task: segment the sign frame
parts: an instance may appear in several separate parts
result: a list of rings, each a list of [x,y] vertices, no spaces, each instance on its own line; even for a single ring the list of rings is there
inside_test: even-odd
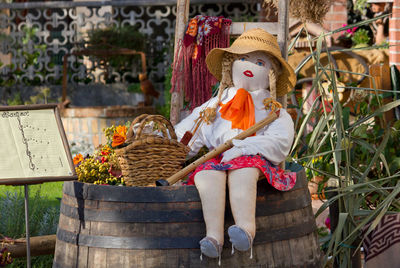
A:
[[[35,104],[31,105],[4,106],[0,106],[0,114],[4,112],[11,111],[19,111],[42,110],[53,110],[58,129],[63,145],[64,150],[67,158],[70,170],[72,175],[66,176],[44,176],[36,177],[14,178],[8,178],[0,179],[0,185],[18,185],[37,184],[47,182],[68,181],[73,180],[77,180],[78,177],[76,173],[71,154],[68,142],[63,125],[60,114],[59,109],[57,104]]]

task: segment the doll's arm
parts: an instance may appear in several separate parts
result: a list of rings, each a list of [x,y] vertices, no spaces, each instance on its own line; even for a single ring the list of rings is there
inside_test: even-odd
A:
[[[179,142],[187,131],[191,131],[192,130],[195,123],[196,119],[198,119],[200,112],[204,107],[203,108],[204,104],[202,106],[195,108],[192,113],[181,121],[176,125],[175,126],[175,130],[178,140]],[[201,129],[200,127],[191,139],[188,145],[191,149],[188,155],[188,159],[196,155],[200,149],[204,146],[204,143],[201,137],[202,137],[201,133]]]
[[[285,160],[285,159],[289,153],[294,137],[294,124],[289,114],[283,109],[281,109],[279,118],[265,128],[258,132],[256,136],[249,137],[243,140],[233,140],[234,148],[236,147],[242,151],[244,155],[253,155],[258,154],[262,155],[272,163],[276,165]]]

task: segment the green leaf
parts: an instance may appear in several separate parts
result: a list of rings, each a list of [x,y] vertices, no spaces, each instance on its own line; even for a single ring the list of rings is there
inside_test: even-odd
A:
[[[348,29],[351,29],[355,27],[359,27],[364,25],[368,25],[373,22],[377,20],[382,19],[386,17],[391,16],[391,13],[387,14],[386,14],[372,18],[373,19],[364,20],[360,22],[345,26],[334,30],[324,34],[326,36],[332,35],[336,33],[344,31]],[[316,38],[314,38],[314,42]]]
[[[364,181],[372,167],[375,163],[379,156],[380,156],[386,145],[389,137],[390,137],[390,131],[386,131],[385,135],[382,142],[377,149],[373,157],[368,166],[364,172],[360,179],[360,181]]]
[[[300,37],[304,30],[304,27],[302,27],[296,36],[291,42],[288,48],[288,52],[290,52]]]
[[[367,149],[368,151],[372,153],[376,153],[377,150],[373,147],[367,142],[363,140],[357,139],[353,139],[354,142],[362,146],[363,149]],[[391,172],[389,167],[387,163],[385,155],[382,153],[380,153],[379,157],[381,158],[382,162],[384,165],[386,169],[389,176],[391,175],[389,174],[394,172]]]
[[[363,124],[353,130],[353,135],[356,137],[367,139],[368,137],[367,132],[368,126],[365,124]]]
[[[300,140],[301,139],[304,132],[306,126],[311,117],[312,113],[311,112],[307,114],[301,125],[295,140],[292,147],[292,152],[294,148],[297,147],[298,144]],[[315,108],[318,101],[318,97],[313,103],[311,107],[311,111],[312,110]]]
[[[396,171],[400,171],[400,157],[397,157],[393,159],[389,166],[390,171],[392,174],[398,172]]]
[[[342,240],[342,230],[344,229],[346,220],[348,216],[348,213],[339,213],[339,217],[337,226],[333,235],[335,241],[335,245],[333,250],[334,254],[337,250],[337,246],[338,247]]]
[[[362,90],[371,97],[351,108],[360,112],[352,118],[348,107],[339,102],[338,95],[337,74],[354,75],[361,77],[370,77],[370,75],[351,70],[339,70],[331,64],[325,65],[321,63],[321,53],[327,53],[330,62],[332,51],[325,51],[322,42],[325,37],[321,35],[314,39],[309,36],[306,26],[304,30],[309,41],[318,41],[314,52],[310,47],[310,55],[301,62],[296,69],[297,74],[311,58],[315,67],[315,76],[313,80],[311,89],[303,100],[303,104],[310,100],[311,93],[318,93],[318,104],[314,100],[311,108],[301,117],[299,129],[292,151],[296,149],[297,160],[303,163],[308,172],[316,172],[326,177],[335,179],[338,183],[337,194],[325,202],[315,214],[318,215],[336,201],[338,205],[340,219],[338,227],[326,246],[326,256],[337,258],[339,264],[350,264],[352,249],[348,247],[358,245],[360,232],[369,222],[373,228],[383,216],[395,210],[400,211],[399,190],[400,184],[394,185],[400,178],[400,130],[400,122],[396,123],[390,128],[382,129],[375,119],[384,113],[400,105],[400,99],[383,105],[379,95],[383,92],[393,93],[393,90],[386,90],[354,87],[354,85],[346,85],[346,89]],[[327,107],[327,96],[321,85],[324,80],[330,80],[333,97],[332,107]],[[333,31],[328,34],[367,24],[378,18],[374,18]],[[378,45],[364,48],[339,49],[338,51],[352,51],[377,49]],[[366,202],[366,197],[374,204],[370,208]],[[333,192],[324,188],[327,194]],[[303,105],[298,108],[303,112]],[[313,159],[318,158],[317,162]]]
[[[348,107],[344,107],[342,111],[343,111],[343,123],[344,129],[347,129],[349,126],[350,110],[350,108]]]
[[[358,126],[372,118],[378,115],[388,111],[400,105],[400,100],[395,100],[397,101],[394,101],[384,105],[371,114],[359,120],[353,124],[348,128],[350,129],[354,128]]]
[[[318,122],[316,126],[314,128],[311,137],[309,141],[309,145],[310,147],[314,147],[314,143],[318,137],[320,137],[321,134],[324,130],[327,124],[329,116],[327,117],[323,116]]]

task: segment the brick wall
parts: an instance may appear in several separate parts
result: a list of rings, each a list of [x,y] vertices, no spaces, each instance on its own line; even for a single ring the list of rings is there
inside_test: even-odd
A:
[[[343,24],[347,24],[347,0],[335,0],[337,1],[333,1],[329,11],[326,15],[323,27],[329,31],[334,30],[340,28]],[[337,33],[332,36],[335,40],[340,34],[341,33]]]
[[[400,70],[400,0],[393,0],[392,16],[389,21],[389,43],[390,47],[389,52],[389,57],[390,65],[396,65],[399,70]]]
[[[69,144],[78,143],[84,143],[91,146],[91,151],[101,144],[105,144],[106,140],[102,130],[113,125],[124,125],[128,120],[132,122],[135,117],[143,113],[150,114],[156,113],[154,107],[131,107],[111,106],[109,107],[98,107],[76,108],[68,108],[61,111],[61,116],[64,128]]]

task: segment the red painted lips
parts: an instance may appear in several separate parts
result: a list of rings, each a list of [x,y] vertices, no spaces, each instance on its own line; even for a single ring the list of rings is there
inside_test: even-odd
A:
[[[243,72],[244,75],[248,77],[253,77],[254,76],[252,72],[249,70],[247,70]]]

